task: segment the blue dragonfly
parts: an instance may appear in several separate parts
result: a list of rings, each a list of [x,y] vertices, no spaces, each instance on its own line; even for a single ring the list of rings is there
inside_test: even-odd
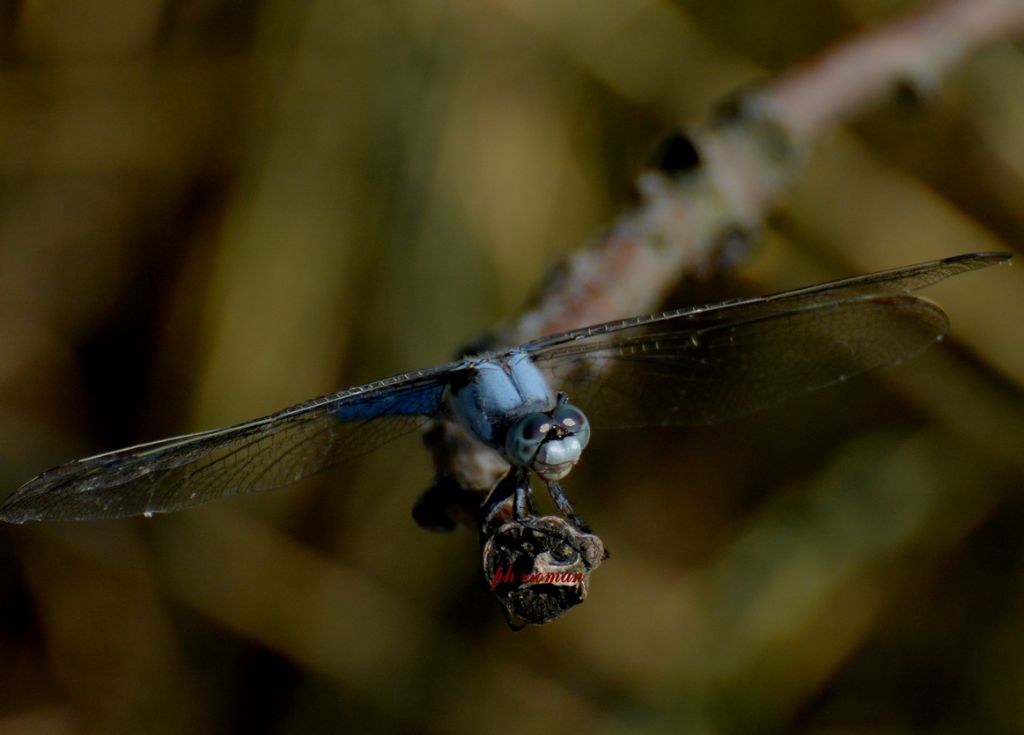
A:
[[[514,578],[569,571],[562,579],[584,577],[606,556],[602,544],[577,515],[559,484],[579,461],[593,429],[696,425],[725,421],[779,403],[796,394],[824,387],[871,369],[900,362],[921,351],[947,333],[948,319],[940,307],[912,293],[946,278],[1009,260],[1004,253],[973,253],[763,296],[634,317],[542,337],[513,348],[468,356],[445,365],[408,372],[320,397],[266,416],[229,427],[175,437],[76,460],[45,471],[19,488],[0,505],[0,519],[9,522],[106,519],[178,511],[229,496],[278,488],[364,454],[435,419],[456,426],[508,468],[477,508],[488,580],[501,592],[510,623],[544,622],[585,598],[586,584],[518,585]],[[561,516],[539,516],[531,491],[532,474],[546,486]]]

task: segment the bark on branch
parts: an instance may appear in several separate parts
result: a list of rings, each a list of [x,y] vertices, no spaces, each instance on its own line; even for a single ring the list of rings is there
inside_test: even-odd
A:
[[[638,178],[639,204],[619,217],[591,243],[552,268],[529,307],[515,319],[492,332],[483,342],[489,346],[518,344],[541,335],[653,310],[682,274],[707,274],[735,261],[738,244],[757,229],[800,174],[801,165],[822,133],[900,94],[927,92],[976,50],[1024,32],[1024,0],[945,0],[926,6],[828,50],[818,58],[736,98],[701,125],[668,143],[660,169],[644,171]]]

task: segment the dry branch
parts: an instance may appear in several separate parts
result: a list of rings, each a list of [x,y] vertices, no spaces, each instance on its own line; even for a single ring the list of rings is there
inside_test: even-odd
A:
[[[641,200],[587,246],[553,267],[529,307],[515,319],[495,330],[485,341],[493,345],[513,345],[546,334],[652,310],[683,274],[703,275],[730,264],[737,258],[735,245],[757,229],[794,182],[819,135],[899,94],[928,92],[976,50],[1024,32],[1024,0],[949,0],[927,5],[835,47],[814,60],[732,100],[706,122],[670,144],[668,157],[659,170],[643,171],[636,184]]]

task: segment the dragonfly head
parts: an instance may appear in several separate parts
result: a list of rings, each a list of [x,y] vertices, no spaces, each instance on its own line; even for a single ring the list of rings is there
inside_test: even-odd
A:
[[[546,412],[532,412],[521,417],[511,426],[506,436],[505,447],[506,458],[514,465],[533,468],[543,480],[556,481],[566,476],[578,461],[590,438],[590,427],[586,416],[576,407],[562,400],[553,410]]]

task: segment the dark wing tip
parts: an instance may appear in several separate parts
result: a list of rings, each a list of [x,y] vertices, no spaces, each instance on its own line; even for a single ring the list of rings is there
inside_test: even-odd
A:
[[[41,477],[40,475],[19,488],[5,499],[0,505],[0,521],[16,524],[20,524],[29,521],[42,520],[43,516],[32,501],[34,497],[37,497],[37,493],[33,492],[33,487]]]
[[[103,497],[87,491],[98,470],[106,466],[109,455],[105,454],[73,461],[48,469],[22,485],[0,503],[0,521],[17,524],[33,521],[53,521],[86,520],[121,517],[134,514],[112,511],[104,505]]]
[[[973,268],[981,268],[1003,263],[1011,260],[1014,253],[1006,252],[992,251],[990,252],[978,252],[962,254],[943,259],[942,262],[950,264],[963,263],[968,264]]]

